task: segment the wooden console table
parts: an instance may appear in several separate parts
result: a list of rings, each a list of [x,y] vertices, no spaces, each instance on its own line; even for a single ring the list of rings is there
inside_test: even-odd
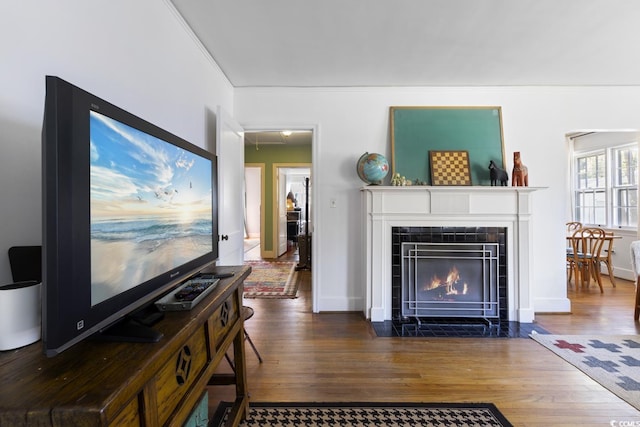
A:
[[[158,343],[148,344],[102,342],[86,340],[50,359],[44,356],[41,341],[14,351],[0,352],[0,426],[146,426],[183,425],[194,408],[203,397],[207,386],[218,384],[236,384],[236,400],[227,425],[236,425],[247,416],[249,406],[246,379],[243,325],[241,313],[243,284],[251,269],[246,266],[231,267],[215,267],[215,272],[234,272],[233,278],[222,279],[215,289],[191,311],[167,312],[163,320],[153,326],[165,335]],[[214,372],[232,346],[236,368],[233,374],[219,375]]]

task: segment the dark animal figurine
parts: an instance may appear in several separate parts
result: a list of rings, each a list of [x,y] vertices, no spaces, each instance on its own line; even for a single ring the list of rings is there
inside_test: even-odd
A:
[[[514,152],[514,166],[512,176],[512,186],[528,186],[528,168],[522,164],[520,152]]]
[[[501,186],[507,186],[508,174],[505,170],[501,169],[491,160],[489,166],[490,174],[491,186],[496,186],[498,181],[500,181]]]

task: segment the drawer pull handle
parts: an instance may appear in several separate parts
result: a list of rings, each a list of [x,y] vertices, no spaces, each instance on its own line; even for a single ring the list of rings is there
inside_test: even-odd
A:
[[[190,373],[192,360],[191,351],[188,346],[185,345],[179,353],[176,362],[176,369],[175,374],[177,383],[181,386],[185,384],[187,381]]]

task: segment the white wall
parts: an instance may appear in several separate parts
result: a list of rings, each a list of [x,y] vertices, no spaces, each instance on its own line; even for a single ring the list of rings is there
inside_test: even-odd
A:
[[[101,2],[77,0],[48,1],[24,0],[5,5],[0,16],[0,159],[0,270],[0,284],[10,282],[11,277],[6,250],[12,245],[41,244],[41,134],[45,89],[45,75],[56,75],[202,147],[214,150],[216,105],[221,105],[228,111],[233,111],[233,89],[225,77],[194,40],[168,1],[140,0],[114,0]]]
[[[246,211],[245,220],[245,232],[252,238],[259,238],[261,231],[261,221],[262,187],[262,169],[259,167],[245,167],[245,207]]]
[[[356,161],[364,151],[379,152],[391,158],[389,131],[389,106],[501,106],[507,166],[512,169],[512,153],[519,150],[529,170],[529,186],[548,187],[535,193],[533,269],[535,308],[537,312],[557,312],[570,310],[570,304],[566,294],[565,257],[565,226],[567,167],[565,134],[572,131],[592,129],[640,129],[640,87],[482,87],[476,88],[454,87],[428,88],[349,88],[321,89],[287,88],[236,88],[236,119],[249,128],[274,123],[315,123],[318,128],[313,153],[313,180],[315,208],[313,284],[317,299],[315,309],[319,311],[346,310],[361,310],[364,305],[360,195],[359,188],[363,185],[355,171]],[[330,199],[336,199],[337,208],[330,208]]]

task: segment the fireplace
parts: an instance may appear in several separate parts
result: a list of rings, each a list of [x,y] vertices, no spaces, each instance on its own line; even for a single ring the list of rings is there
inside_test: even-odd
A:
[[[368,186],[362,188],[363,233],[363,287],[365,294],[364,315],[373,322],[379,322],[413,316],[402,309],[413,310],[407,303],[402,303],[402,291],[399,285],[402,274],[400,256],[402,243],[498,243],[497,290],[497,299],[490,295],[486,301],[474,301],[475,305],[463,311],[465,316],[476,316],[493,320],[497,310],[498,319],[522,323],[533,323],[534,317],[531,262],[529,258],[533,245],[532,220],[532,195],[539,188],[531,187],[492,187],[484,186],[450,187],[414,186],[404,187]],[[393,228],[412,231],[424,228],[431,234],[436,230],[436,237],[424,238],[425,231],[418,232],[424,237],[403,238],[393,234]],[[460,302],[440,315],[447,316],[465,305]],[[493,260],[481,261],[488,264],[477,268],[492,269]],[[427,246],[427,256],[433,258],[435,248]],[[423,317],[422,303],[419,303],[417,317]],[[485,305],[489,306],[486,312],[478,313],[478,306],[483,310]],[[432,318],[438,316],[437,312],[424,317]],[[482,291],[482,295],[493,292],[489,289]],[[407,300],[412,300],[416,295],[407,295]],[[448,270],[453,266],[449,265],[443,269]],[[392,253],[397,246],[398,253]],[[440,306],[434,302],[430,306]],[[434,264],[440,264],[432,259]]]
[[[506,274],[506,227],[392,227],[392,319],[397,320],[412,319],[420,323],[422,318],[456,318],[481,319],[490,323],[508,320]]]

